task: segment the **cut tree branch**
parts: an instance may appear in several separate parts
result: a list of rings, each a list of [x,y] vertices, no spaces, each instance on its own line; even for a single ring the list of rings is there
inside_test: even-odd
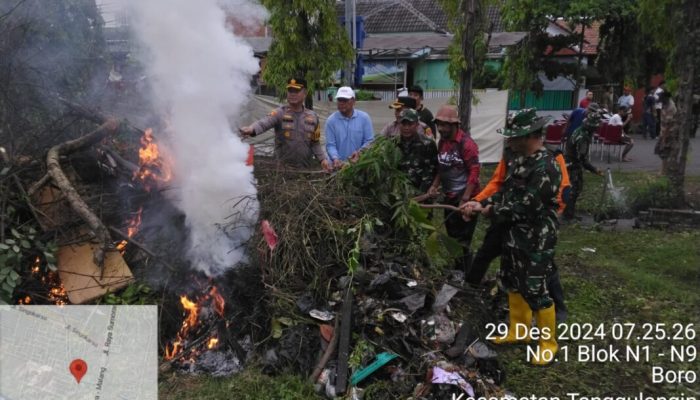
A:
[[[65,142],[51,148],[48,153],[47,158],[47,165],[48,173],[64,195],[71,207],[88,225],[94,234],[97,241],[98,246],[94,254],[94,258],[95,264],[99,266],[101,270],[101,275],[104,271],[104,260],[106,251],[112,246],[110,234],[108,230],[101,221],[89,207],[81,197],[61,168],[59,159],[61,155],[73,152],[100,141],[106,136],[115,132],[119,125],[117,121],[113,119],[109,119],[96,130],[76,139]]]

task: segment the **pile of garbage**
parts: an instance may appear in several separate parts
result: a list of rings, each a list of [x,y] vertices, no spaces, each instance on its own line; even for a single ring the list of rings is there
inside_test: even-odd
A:
[[[344,174],[358,173],[349,168],[334,176],[276,166],[272,160],[257,160],[255,167],[264,226],[252,241],[251,264],[260,266],[271,338],[262,352],[265,371],[272,373],[284,371],[307,375],[318,391],[330,398],[346,395],[367,399],[407,398],[422,399],[450,398],[452,394],[503,396],[504,371],[493,348],[483,340],[486,322],[493,322],[502,305],[495,291],[465,286],[461,271],[449,270],[451,258],[439,265],[426,252],[422,241],[432,233],[400,229],[392,218],[396,209],[371,196],[371,189],[352,187]],[[392,187],[390,178],[383,180],[388,188]],[[371,160],[363,165],[371,169]],[[413,193],[403,193],[409,200]],[[364,184],[372,180],[362,177]]]

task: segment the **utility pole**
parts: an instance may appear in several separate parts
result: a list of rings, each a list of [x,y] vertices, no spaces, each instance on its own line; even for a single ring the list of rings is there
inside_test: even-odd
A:
[[[353,86],[354,68],[356,53],[356,39],[355,8],[355,0],[345,0],[345,28],[353,48],[353,59],[345,65],[344,80],[343,84],[349,86]]]

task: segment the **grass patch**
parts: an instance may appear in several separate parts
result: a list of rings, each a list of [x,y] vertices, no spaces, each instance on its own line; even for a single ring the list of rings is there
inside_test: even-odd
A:
[[[161,376],[159,386],[159,399],[170,400],[188,400],[192,399],[207,400],[229,399],[234,400],[256,400],[265,399],[288,400],[302,400],[323,399],[314,392],[313,387],[300,377],[289,375],[270,377],[255,369],[250,368],[239,374],[225,378],[213,378],[205,376],[189,376],[174,374],[165,377]]]
[[[690,387],[697,391],[697,384],[687,385],[651,383],[651,366],[698,371],[699,361],[670,364],[669,351],[671,345],[696,344],[697,341],[644,340],[614,341],[610,336],[609,326],[616,322],[631,322],[636,324],[638,334],[643,335],[643,323],[665,323],[667,333],[674,333],[673,323],[694,323],[696,333],[700,328],[700,317],[698,313],[700,298],[697,288],[700,283],[700,263],[700,232],[668,232],[653,230],[622,232],[602,232],[576,226],[562,228],[557,256],[569,309],[568,325],[590,323],[597,327],[601,323],[606,325],[605,339],[559,341],[569,347],[569,362],[559,362],[548,368],[536,368],[526,365],[524,348],[513,347],[501,349],[500,355],[506,366],[508,378],[505,386],[518,395],[563,395],[574,392],[592,395],[637,395],[641,390],[646,395],[689,394]],[[622,348],[626,345],[649,345],[651,354],[649,362],[580,362],[576,359],[580,345]],[[582,251],[583,247],[594,248],[596,253]],[[657,356],[659,352],[666,353],[664,357]]]

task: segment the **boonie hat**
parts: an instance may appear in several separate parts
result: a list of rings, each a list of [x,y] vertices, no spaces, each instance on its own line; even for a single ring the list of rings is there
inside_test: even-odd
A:
[[[538,117],[535,108],[531,108],[529,109],[523,109],[509,115],[506,123],[506,127],[497,130],[498,133],[506,137],[521,137],[537,131],[544,127],[551,117]]]

